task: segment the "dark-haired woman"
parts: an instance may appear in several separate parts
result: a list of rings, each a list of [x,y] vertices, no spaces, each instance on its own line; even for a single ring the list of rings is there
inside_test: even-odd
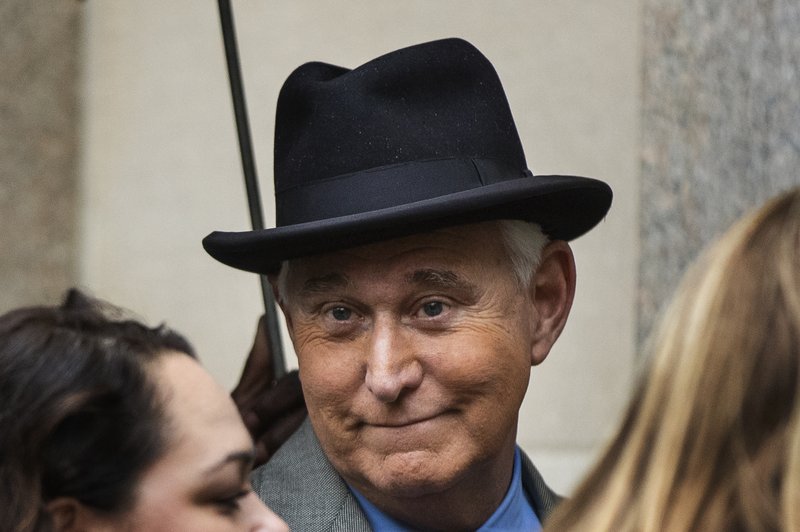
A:
[[[73,530],[223,531],[288,530],[285,524],[262,504],[250,489],[249,474],[253,458],[253,444],[229,396],[198,363],[191,347],[179,334],[163,327],[149,328],[135,320],[120,318],[120,311],[72,291],[62,306],[17,309],[0,317],[0,529],[20,531]]]

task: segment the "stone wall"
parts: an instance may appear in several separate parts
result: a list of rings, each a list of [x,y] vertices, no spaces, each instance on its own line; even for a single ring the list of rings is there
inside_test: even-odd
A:
[[[638,339],[641,346],[659,309],[667,301],[684,270],[702,248],[745,211],[787,187],[800,184],[800,5],[796,0],[689,1],[676,0],[646,0],[644,23],[641,206],[639,270],[640,274]]]
[[[0,56],[2,63],[0,74],[0,229],[0,312],[22,304],[55,301],[76,279],[77,151],[79,110],[78,83],[81,6],[77,1],[27,0],[5,0],[0,6]]]

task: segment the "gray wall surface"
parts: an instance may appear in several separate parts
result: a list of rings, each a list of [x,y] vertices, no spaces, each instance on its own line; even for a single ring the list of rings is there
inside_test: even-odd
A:
[[[56,302],[65,288],[77,281],[76,251],[78,196],[78,171],[77,167],[79,124],[80,3],[71,1],[27,0],[1,0],[0,5],[0,254],[0,312],[20,305]]]
[[[634,358],[639,155],[640,13],[628,0],[583,1],[539,2],[504,0],[492,2],[367,0],[338,3],[311,0],[302,2],[233,2],[243,73],[267,224],[272,225],[272,145],[275,101],[284,78],[301,63],[314,60],[353,67],[393,49],[456,34],[472,42],[492,60],[505,87],[530,166],[535,173],[587,175],[607,180],[616,192],[612,211],[596,229],[572,243],[578,266],[578,292],[568,325],[546,362],[536,368],[520,416],[518,440],[557,488],[566,491],[611,431],[629,394]],[[80,281],[95,293],[137,311],[153,321],[165,320],[192,338],[206,366],[227,386],[234,382],[252,337],[261,302],[256,277],[215,263],[200,247],[200,239],[212,230],[245,230],[249,228],[217,13],[213,2],[137,0],[87,3],[82,150],[82,186]]]
[[[745,211],[778,192],[800,182],[800,2],[793,0],[693,1],[673,0],[649,0],[645,1],[642,124],[642,145],[639,314],[638,337],[640,345],[650,330],[658,310],[664,306],[686,267],[703,247]]]
[[[495,64],[506,89],[531,168],[537,173],[572,173],[605,179],[616,190],[609,217],[595,230],[573,243],[578,265],[578,296],[567,328],[547,361],[536,369],[522,412],[519,440],[556,488],[567,493],[614,429],[640,363],[640,345],[686,267],[703,246],[745,210],[786,187],[800,183],[796,170],[800,161],[800,4],[793,1],[564,0],[559,2],[441,0],[308,2],[233,1],[267,224],[272,224],[271,150],[274,104],[281,82],[296,65],[308,60],[322,60],[351,67],[389,50],[435,38],[461,35],[476,44]],[[228,387],[234,383],[251,340],[261,301],[255,277],[216,264],[200,249],[199,240],[212,229],[247,230],[248,222],[215,2],[188,0],[87,0],[0,0],[0,311],[22,304],[54,301],[66,287],[78,283],[94,294],[135,310],[153,324],[165,320],[192,338],[206,366]]]

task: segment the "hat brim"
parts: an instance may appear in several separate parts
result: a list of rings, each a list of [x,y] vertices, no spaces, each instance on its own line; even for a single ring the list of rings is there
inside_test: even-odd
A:
[[[203,239],[203,247],[215,259],[229,266],[251,272],[265,274],[277,273],[283,260],[319,254],[456,225],[499,219],[520,219],[538,223],[552,240],[573,240],[590,230],[605,216],[611,205],[612,191],[608,185],[596,179],[576,176],[546,175],[511,180],[399,206],[318,221],[268,229],[238,232],[213,232]]]

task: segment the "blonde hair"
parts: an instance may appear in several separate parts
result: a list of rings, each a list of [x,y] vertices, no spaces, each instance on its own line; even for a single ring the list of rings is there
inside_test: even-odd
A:
[[[548,530],[632,531],[673,530],[800,530],[800,285],[800,187],[773,200],[735,224],[689,271],[665,316],[653,343],[651,365],[635,394],[618,434],[573,497],[558,508],[547,525]]]

